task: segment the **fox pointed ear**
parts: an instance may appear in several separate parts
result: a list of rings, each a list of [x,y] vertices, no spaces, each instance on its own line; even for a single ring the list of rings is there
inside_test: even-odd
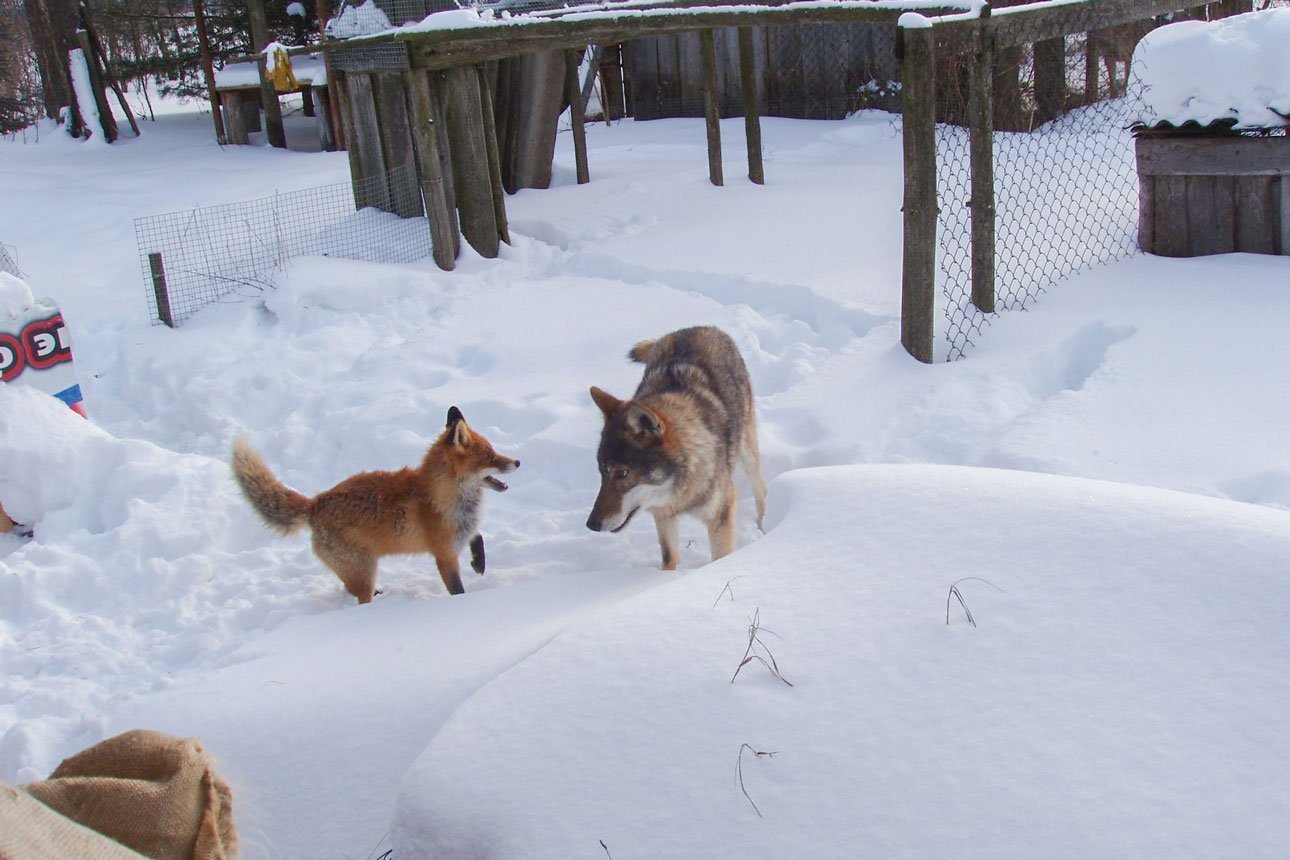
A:
[[[632,402],[627,405],[627,423],[636,441],[643,447],[648,447],[660,441],[665,431],[665,426],[663,420],[657,413],[638,403]]]
[[[468,441],[468,427],[461,412],[457,407],[453,406],[448,411],[446,428],[449,444],[458,447],[464,447]]]
[[[590,389],[590,394],[593,400],[600,409],[606,418],[611,417],[617,413],[624,403],[607,392],[593,385]]]

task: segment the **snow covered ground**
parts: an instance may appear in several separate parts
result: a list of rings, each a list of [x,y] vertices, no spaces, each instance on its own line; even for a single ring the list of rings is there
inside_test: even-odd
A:
[[[725,125],[727,187],[708,184],[702,120],[590,127],[591,185],[573,184],[570,142],[562,138],[554,188],[508,199],[513,244],[494,262],[465,254],[456,272],[315,258],[296,260],[267,291],[207,308],[177,330],[149,326],[132,218],[345,180],[345,155],[215,146],[208,115],[176,110],[111,147],[77,145],[52,131],[0,143],[0,230],[36,294],[57,298],[71,327],[89,423],[23,386],[0,386],[0,501],[37,530],[31,542],[0,534],[0,780],[39,779],[66,755],[119,730],[144,726],[202,738],[234,786],[247,857],[449,857],[926,856],[1275,856],[1290,834],[1290,755],[1276,727],[1290,700],[1284,635],[1290,532],[1290,455],[1285,444],[1290,258],[1129,259],[1054,287],[1031,312],[1001,317],[962,362],[921,366],[899,348],[900,140],[889,116],[871,113],[840,122],[764,121],[768,185],[741,180],[741,122]],[[685,526],[683,570],[660,574],[653,529],[641,522],[612,537],[582,526],[598,486],[594,455],[600,420],[587,386],[627,396],[640,376],[624,353],[634,341],[697,322],[722,325],[744,351],[756,391],[772,514],[760,536],[745,503],[737,553],[709,567],[702,526]],[[299,538],[277,539],[259,525],[227,476],[228,444],[244,431],[286,482],[313,493],[358,470],[412,464],[437,433],[451,404],[523,467],[484,515],[490,570],[450,600],[426,558],[386,559],[376,602],[357,607]],[[756,611],[788,687],[753,662],[730,684]],[[948,588],[958,585],[979,626],[972,628]]]

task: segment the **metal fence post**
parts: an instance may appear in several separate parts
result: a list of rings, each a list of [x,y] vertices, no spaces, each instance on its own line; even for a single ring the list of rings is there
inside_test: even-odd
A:
[[[912,356],[925,363],[933,361],[933,328],[937,215],[934,65],[933,29],[930,22],[915,13],[905,13],[900,20],[903,51],[901,56],[904,174],[904,230],[901,323],[901,343]]]
[[[993,153],[993,49],[989,38],[983,32],[981,45],[971,59],[969,105],[971,194],[970,199],[971,229],[971,297],[973,303],[981,312],[995,313],[995,248],[996,224]],[[982,19],[988,19],[991,9],[987,3],[981,10]]]

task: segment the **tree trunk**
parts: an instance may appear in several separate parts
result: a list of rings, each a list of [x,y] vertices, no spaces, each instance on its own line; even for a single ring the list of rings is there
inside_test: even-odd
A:
[[[62,109],[73,103],[71,83],[67,62],[67,52],[73,45],[68,37],[74,33],[74,28],[57,27],[44,0],[23,0],[35,51],[42,90],[42,96],[46,117],[58,120]],[[79,136],[80,128],[72,128],[73,135]]]

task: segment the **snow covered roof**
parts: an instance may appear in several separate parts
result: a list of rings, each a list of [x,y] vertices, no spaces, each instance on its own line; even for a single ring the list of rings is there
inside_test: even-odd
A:
[[[1290,8],[1282,7],[1211,21],[1183,21],[1160,27],[1145,36],[1135,50],[1132,63],[1133,76],[1141,84],[1142,104],[1136,122],[1146,126],[1225,125],[1241,129],[1290,126]]]
[[[215,72],[215,85],[217,89],[228,89],[255,86],[259,84],[257,65],[249,61],[231,62]],[[290,58],[293,76],[301,83],[307,82],[315,86],[327,85],[326,69],[321,53],[299,54]]]

